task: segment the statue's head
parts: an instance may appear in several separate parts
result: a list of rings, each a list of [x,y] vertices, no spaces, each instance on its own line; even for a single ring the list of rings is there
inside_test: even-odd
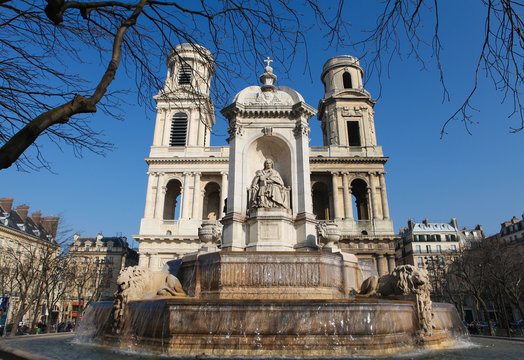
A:
[[[269,159],[268,159],[266,160],[265,160],[264,164],[264,168],[267,169],[272,169],[274,165],[273,160]]]

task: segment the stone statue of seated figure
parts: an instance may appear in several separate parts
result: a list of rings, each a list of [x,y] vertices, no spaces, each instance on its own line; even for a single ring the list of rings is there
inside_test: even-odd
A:
[[[250,191],[251,195],[251,208],[288,208],[287,192],[288,192],[278,171],[273,168],[274,165],[272,159],[267,159],[264,163],[264,169],[257,171],[252,183]]]

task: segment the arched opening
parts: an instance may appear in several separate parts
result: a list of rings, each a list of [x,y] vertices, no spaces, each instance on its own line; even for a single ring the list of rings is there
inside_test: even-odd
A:
[[[352,195],[354,196],[357,213],[357,220],[369,220],[369,215],[368,196],[367,185],[365,181],[361,179],[356,179],[351,182]]]
[[[172,146],[185,146],[186,142],[188,117],[186,113],[180,112],[175,114],[174,114],[172,123],[171,124],[170,142],[169,145]]]
[[[219,216],[220,194],[220,188],[218,184],[213,182],[211,182],[206,185],[204,189],[203,209],[202,220],[217,220]]]
[[[181,185],[180,181],[176,180],[172,180],[168,182],[166,188],[166,192],[164,202],[164,209],[163,220],[178,220],[179,218],[180,211],[179,207],[181,195]]]
[[[316,182],[312,188],[313,212],[314,215],[316,215],[317,220],[330,220],[329,197],[329,188],[325,183],[321,182]]]
[[[344,72],[343,77],[343,84],[344,88],[348,89],[352,88],[352,83],[351,76],[349,72]]]

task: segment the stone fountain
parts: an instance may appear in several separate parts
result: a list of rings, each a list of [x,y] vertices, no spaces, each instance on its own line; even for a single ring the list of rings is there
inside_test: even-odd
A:
[[[94,305],[91,314],[95,319],[94,339],[104,343],[126,348],[181,355],[330,357],[335,356],[368,355],[372,356],[411,351],[417,348],[444,348],[466,333],[453,305],[431,303],[427,272],[408,266],[398,267],[390,274],[379,277],[361,269],[355,255],[340,250],[338,242],[341,237],[337,222],[318,222],[312,212],[309,158],[308,119],[316,113],[297,92],[287,87],[273,85],[276,79],[268,63],[261,78],[263,85],[248,87],[239,93],[232,104],[222,111],[230,123],[230,149],[227,211],[219,226],[214,222],[204,222],[199,230],[201,249],[167,265],[165,272],[154,272],[146,268],[130,268],[121,273],[114,303]]]

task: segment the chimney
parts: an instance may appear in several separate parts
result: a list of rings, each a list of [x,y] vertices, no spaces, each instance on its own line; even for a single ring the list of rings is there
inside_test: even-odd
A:
[[[423,223],[426,227],[429,226],[428,219],[426,218],[422,221]]]
[[[16,211],[22,220],[24,222],[25,222],[28,214],[29,208],[29,206],[27,205],[19,205],[16,210]]]
[[[8,197],[4,198],[0,198],[0,206],[2,207],[3,211],[8,213],[11,212],[12,206],[14,199],[11,197]]]
[[[404,232],[404,228],[401,227],[399,231],[399,235],[402,235]]]
[[[104,237],[102,233],[98,233],[97,237],[97,241],[102,240],[103,236]]]
[[[35,225],[39,226],[41,222],[41,215],[42,215],[40,211],[36,212],[33,212],[31,215],[31,217]]]
[[[80,238],[80,234],[76,233],[73,235],[73,241],[75,241],[79,239]]]
[[[458,229],[457,221],[456,218],[452,218],[450,222],[450,223],[454,228]]]
[[[479,230],[483,232],[483,228],[482,225],[478,224],[477,224],[475,228],[475,230]]]
[[[408,228],[409,230],[413,230],[414,226],[413,218],[412,220],[411,217],[408,221]]]
[[[42,226],[46,231],[46,232],[50,234],[54,237],[56,237],[57,230],[59,221],[59,217],[58,217],[47,216],[42,218],[41,222]]]

